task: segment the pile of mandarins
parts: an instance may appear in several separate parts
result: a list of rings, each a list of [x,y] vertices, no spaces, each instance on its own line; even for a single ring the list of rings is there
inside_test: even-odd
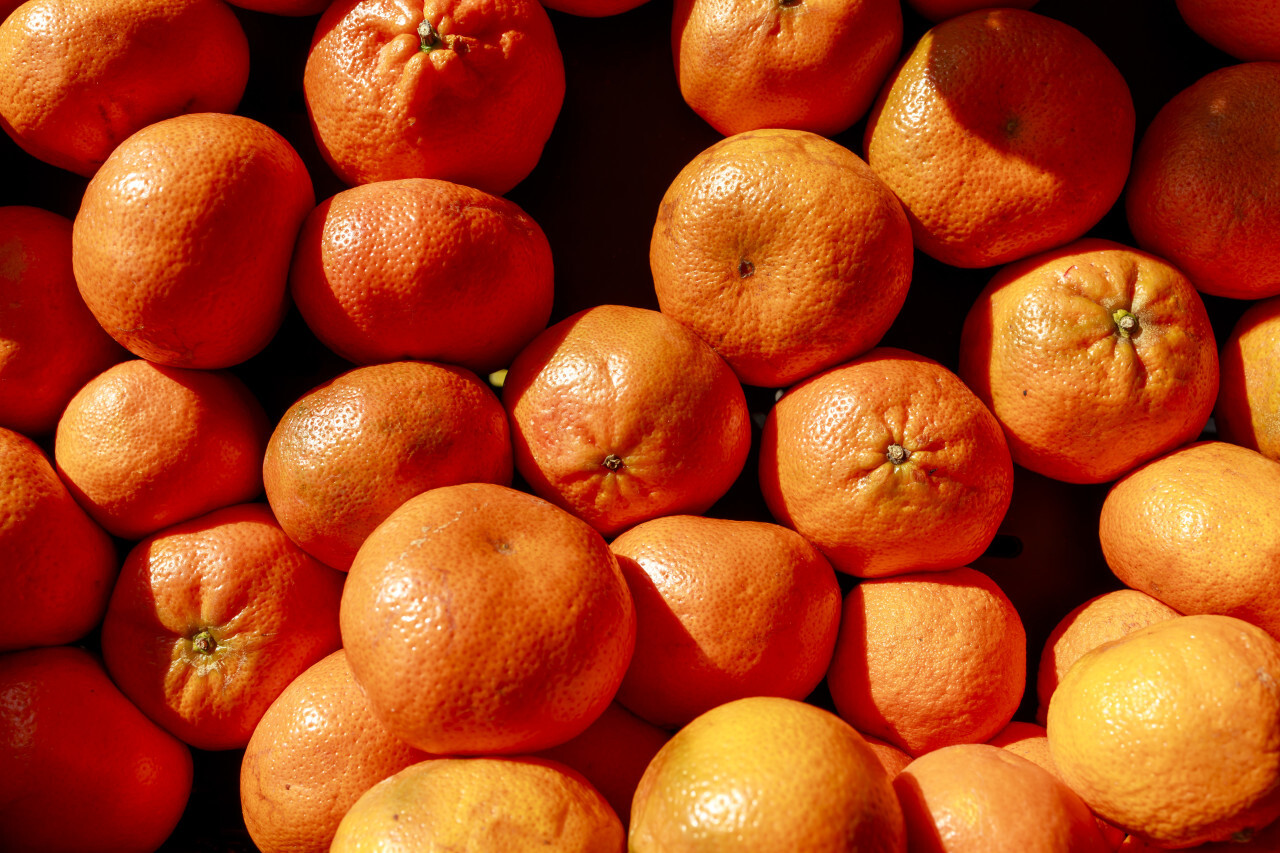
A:
[[[0,198],[0,851],[971,851],[1021,853],[1178,849],[1280,851],[1280,4],[1274,0],[1183,0],[1154,12],[1059,0],[992,8],[968,0],[427,0],[0,0],[0,123],[8,184]]]

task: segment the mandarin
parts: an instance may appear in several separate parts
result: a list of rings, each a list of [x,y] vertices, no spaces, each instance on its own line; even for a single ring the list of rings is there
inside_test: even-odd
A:
[[[170,366],[207,369],[233,366],[259,352],[278,330],[286,311],[288,268],[298,230],[315,203],[311,181],[302,159],[282,135],[258,121],[235,115],[197,113],[159,121],[133,134],[115,149],[87,185],[73,228],[73,268],[81,294],[102,327],[133,354]]]
[[[855,153],[814,133],[792,130],[760,130],[734,135],[701,152],[680,171],[663,196],[650,243],[650,266],[660,310],[692,329],[724,358],[745,385],[782,387],[863,353],[877,343],[895,320],[908,292],[913,261],[910,227],[896,197]]]
[[[1124,203],[1128,223],[1138,245],[1176,264],[1202,293],[1241,299],[1258,299],[1280,294],[1280,206],[1274,202],[1280,191],[1280,152],[1274,142],[1280,131],[1280,62],[1254,62],[1219,68],[1197,80],[1162,106],[1146,130],[1137,149]]]
[[[1014,462],[1045,476],[1072,483],[1102,483],[1199,436],[1210,415],[1218,390],[1218,358],[1212,325],[1200,296],[1180,271],[1158,257],[1105,240],[1087,239],[1008,265],[996,273],[970,308],[961,332],[959,374],[994,413],[1004,429]]]
[[[399,771],[431,757],[392,737],[376,719],[361,688],[355,680],[341,648],[318,661],[292,680],[262,715],[246,747],[239,777],[242,815],[251,838],[261,853],[327,853],[342,816],[368,788]]]
[[[989,744],[957,744],[939,749],[916,759],[894,778],[894,787],[902,806],[910,850],[914,853],[1102,853],[1111,850],[1084,801],[1051,773],[1023,757]]]
[[[249,77],[249,51],[247,37],[232,9],[218,0],[30,0],[0,24],[0,126],[26,151],[41,160],[84,176],[94,175],[117,145],[137,131],[160,120],[188,113],[231,113],[237,108]]]
[[[159,848],[177,825],[192,792],[193,764],[190,749],[148,719],[115,687],[99,660],[83,649],[65,645],[0,654],[0,813],[0,838],[9,853],[82,853],[89,850],[116,853],[149,853]]]
[[[511,422],[516,467],[534,492],[579,516],[608,536],[649,518],[672,514],[702,514],[732,486],[743,467],[750,447],[751,425],[743,389],[727,364],[693,332],[660,312],[628,306],[600,305],[572,315],[542,332],[517,356],[505,378],[502,398]]]
[[[447,365],[407,361],[355,368],[304,394],[281,417],[268,441],[262,465],[266,496],[283,530],[308,553],[334,568],[347,571],[361,543],[383,519],[407,499],[435,487],[477,481],[510,485],[513,472],[511,442],[506,415],[493,390],[468,370]]]
[[[134,541],[163,528],[222,507],[255,499],[262,491],[262,459],[270,431],[264,410],[247,386],[232,373],[164,367],[134,358],[111,367],[85,385],[69,402],[55,433],[54,454],[57,470],[78,502],[107,532]]]
[[[769,510],[778,521],[795,529],[818,547],[838,570],[864,578],[922,570],[955,568],[981,555],[991,542],[1011,500],[1014,469],[998,422],[960,378],[933,360],[894,348],[877,348],[852,361],[824,371],[789,390],[769,411],[762,435],[759,462],[760,487]]]
[[[630,853],[679,853],[747,848],[758,853],[836,850],[904,853],[906,847],[902,815],[887,773],[861,735],[838,717],[813,705],[782,697],[749,697],[725,703],[699,716],[676,732],[648,766],[635,794],[628,843]]]
[[[290,273],[290,292],[308,326],[326,346],[357,365],[408,358],[446,362],[484,373],[506,367],[517,352],[544,328],[552,310],[553,268],[550,246],[539,225],[514,203],[470,187],[439,180],[412,178],[376,182],[346,190],[322,202],[306,219],[299,236]]]
[[[562,106],[565,88],[563,60],[548,15],[537,0],[435,0],[425,5],[399,0],[337,0],[319,18],[304,71],[303,88],[312,128],[322,156],[341,180],[349,185],[412,177],[445,179],[501,196],[526,177],[539,158]]]
[[[805,699],[822,680],[832,655],[839,626],[841,595],[835,572],[819,551],[795,531],[772,523],[676,515],[648,520],[628,529],[610,543],[634,598],[638,618],[635,652],[617,694],[617,701],[649,722],[672,729],[717,706],[738,698],[760,695]]]
[[[106,667],[123,692],[148,716],[184,742],[205,750],[244,748],[269,705],[296,676],[341,646],[337,616],[344,577],[305,553],[287,537],[264,504],[245,504],[223,508],[165,529],[137,544],[126,558],[102,623],[101,645]]]
[[[1214,418],[1218,439],[1259,451],[1268,458],[1280,460],[1280,296],[1252,303],[1237,320],[1220,352],[1220,380]]]
[[[1083,33],[1055,19],[1020,9],[980,9],[944,21],[924,33],[883,87],[867,121],[864,143],[868,164],[900,198],[910,220],[917,249],[949,265],[974,268],[1004,263],[1075,240],[1096,224],[1120,196],[1128,174],[1136,119],[1129,87],[1113,63]]]
[[[1212,45],[1241,60],[1265,60],[1280,61],[1280,20],[1274,0],[1176,0],[1177,10],[1188,27]]]
[[[1280,814],[1280,643],[1258,627],[1226,615],[1192,615],[1161,621],[1084,654],[1063,678],[1050,703],[1046,724],[1052,757],[1062,776],[1099,816],[1134,835],[1163,847],[1180,848],[1233,837],[1244,838]]]
[[[635,641],[635,611],[627,585],[604,539],[586,523],[540,498],[499,485],[475,483],[440,487],[407,500],[373,531],[358,551],[344,587],[340,615],[342,637],[352,671],[367,694],[374,713],[393,735],[423,750],[438,754],[530,752],[554,746],[580,734],[608,706],[625,672]]]
[[[1143,592],[1126,588],[1095,596],[1073,608],[1052,629],[1041,652],[1036,677],[1037,708],[1036,717],[1041,724],[1045,721],[1050,700],[1058,684],[1070,668],[1084,653],[1149,625],[1181,615],[1177,610]]]
[[[330,849],[333,853],[410,853],[414,851],[504,851],[537,850],[552,853],[623,853],[626,836],[619,819],[604,799],[577,771],[550,759],[529,757],[483,757],[462,759],[445,757],[427,760],[411,766],[373,786],[362,795],[341,820]]]
[[[1224,614],[1248,621],[1280,639],[1280,464],[1254,451],[1224,442],[1206,441],[1180,448],[1131,472],[1109,490],[1099,516],[1099,536],[1106,562],[1122,582],[1155,598],[1183,614]]]
[[[1002,590],[987,576],[968,567],[861,581],[844,598],[839,635],[826,680],[838,714],[859,730],[888,741],[915,757],[950,744],[985,742],[1009,724],[1021,701],[1026,675],[1026,633],[1017,611]]]
[[[31,647],[72,643],[90,632],[102,619],[119,564],[113,540],[78,506],[41,448],[21,434],[0,427],[0,513],[0,554],[4,554],[0,577],[0,652]]]
[[[688,106],[725,136],[763,128],[784,128],[811,131],[828,137],[845,130],[866,113],[899,53],[904,35],[901,3],[891,0],[676,0],[672,22],[672,50],[680,92]]]
[[[0,206],[0,303],[7,307],[0,315],[0,383],[6,391],[0,398],[0,425],[34,437],[51,432],[68,401],[90,379],[127,355],[97,323],[78,292],[71,262],[72,221],[62,216],[32,206]]]

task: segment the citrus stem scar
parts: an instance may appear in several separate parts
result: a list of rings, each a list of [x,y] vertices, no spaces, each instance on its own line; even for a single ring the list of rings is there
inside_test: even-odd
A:
[[[420,41],[420,50],[428,52],[439,46],[440,42],[440,35],[430,22],[424,19],[418,26],[417,31]]]
[[[1121,336],[1126,337],[1130,337],[1138,327],[1138,321],[1136,317],[1124,309],[1117,309],[1112,316],[1120,331]]]
[[[910,457],[910,452],[898,444],[893,444],[888,447],[886,454],[889,461],[896,465],[903,463]]]
[[[603,460],[602,465],[610,471],[617,471],[622,465],[622,459],[614,454],[610,454]]]
[[[202,654],[212,654],[217,648],[217,642],[207,630],[204,630],[195,635],[192,639],[192,646],[194,650]]]

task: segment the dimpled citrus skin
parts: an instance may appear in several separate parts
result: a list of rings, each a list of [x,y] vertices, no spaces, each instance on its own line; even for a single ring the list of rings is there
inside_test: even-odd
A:
[[[397,362],[356,368],[301,396],[282,416],[268,441],[263,463],[264,488],[270,505],[285,532],[306,551],[334,568],[347,571],[361,543],[384,518],[410,497],[434,487],[475,480],[510,485],[513,471],[511,443],[505,412],[493,391],[468,370],[452,366],[419,362]]]
[[[149,853],[159,848],[179,823],[192,789],[193,767],[190,749],[145,717],[114,685],[98,660],[80,647],[58,646],[0,654],[0,795],[0,832],[5,850],[14,853],[82,853],[87,850],[115,853]]]
[[[751,850],[760,853],[837,850],[906,853],[901,811],[884,768],[858,732],[830,712],[799,701],[777,697],[749,697],[717,706],[680,729],[654,757],[636,789],[628,840],[631,853]]]
[[[0,126],[25,150],[45,162],[90,177],[119,143],[143,127],[176,115],[201,112],[232,113],[238,105],[248,80],[249,52],[246,35],[232,10],[220,0],[33,0],[0,24]]]
[[[1125,585],[1143,591],[1184,614],[1216,613],[1230,615],[1259,626],[1275,637],[1280,637],[1280,463],[1253,451],[1223,442],[1207,441],[1181,448],[1138,469],[1115,484],[1104,499],[1099,521],[1099,534],[1104,557],[1114,573]]]
[[[1058,684],[1074,662],[1086,652],[1148,625],[1181,615],[1178,611],[1146,593],[1127,588],[1099,595],[1075,607],[1053,628],[1043,648],[1038,666],[1036,686],[1038,700],[1037,720],[1043,724],[1051,697]]]
[[[650,264],[660,309],[698,333],[734,370],[742,383],[780,388],[866,351],[877,343],[897,317],[909,289],[913,260],[910,228],[897,198],[856,154],[830,140],[809,132],[771,129],[739,133],[704,150],[681,170],[663,196],[650,243]]]
[[[6,390],[0,397],[0,425],[35,437],[51,432],[68,401],[88,380],[127,355],[101,328],[80,297],[71,266],[71,220],[33,206],[0,206],[0,304],[7,306],[0,316],[0,386]]]
[[[1158,257],[1108,241],[1087,239],[1003,267],[970,307],[961,332],[959,373],[1001,422],[1015,463],[1049,477],[1071,483],[1098,483],[1112,480],[1141,463],[1198,437],[1210,416],[1218,390],[1218,359],[1212,326],[1202,300],[1183,274]]]
[[[895,348],[877,348],[855,360],[820,373],[789,390],[769,412],[760,444],[760,485],[768,508],[779,522],[794,528],[817,546],[838,570],[864,578],[930,569],[952,569],[980,556],[992,539],[1012,499],[1013,467],[997,420],[955,374],[929,359]],[[906,454],[895,461],[890,457],[895,447]]]
[[[352,676],[344,651],[340,649],[319,660],[289,683],[264,713],[246,747],[240,773],[240,802],[247,830],[261,853],[326,853],[343,815],[365,790],[385,778],[430,756],[393,738],[373,715],[363,692]]]
[[[660,312],[628,306],[602,305],[581,311],[541,332],[515,359],[505,379],[502,398],[511,422],[516,467],[535,493],[571,511],[608,536],[648,518],[671,514],[701,514],[730,489],[744,466],[751,442],[751,427],[743,388],[725,362],[694,333]]]
[[[437,758],[413,765],[371,788],[355,803],[340,824],[331,849],[334,853],[399,853],[403,851],[455,851],[544,850],[550,853],[622,853],[626,838],[619,819],[602,797],[578,772],[555,761],[533,757],[487,758]]]
[[[434,0],[426,5],[408,0],[338,0],[319,19],[304,72],[303,85],[312,127],[322,155],[340,179],[349,185],[409,177],[440,178],[503,195],[532,171],[559,113],[565,89],[563,60],[548,15],[537,0]],[[436,31],[439,42],[426,51],[418,29],[425,21]]]
[[[1177,265],[1203,293],[1242,299],[1258,299],[1280,294],[1280,207],[1274,203],[1280,155],[1273,142],[1280,131],[1280,62],[1255,62],[1223,67],[1204,76],[1166,102],[1146,129],[1136,153],[1124,204],[1128,222],[1137,244]]]
[[[297,675],[340,646],[337,614],[344,576],[307,555],[288,538],[264,504],[243,504],[221,509],[165,529],[136,545],[126,558],[103,621],[101,641],[105,664],[122,691],[153,719],[185,742],[205,750],[244,748],[267,707]],[[200,647],[206,633],[212,647]]]
[[[1214,419],[1220,440],[1254,449],[1271,459],[1280,460],[1280,296],[1253,303],[1238,319],[1220,353],[1220,381]]]
[[[1008,724],[1018,707],[1025,684],[1026,634],[1018,613],[1003,591],[986,575],[968,568],[862,581],[845,596],[839,638],[826,679],[838,713],[860,731],[887,740],[915,757],[954,743],[987,741]]]
[[[237,365],[262,349],[278,329],[286,310],[288,268],[299,227],[315,203],[310,178],[299,155],[280,134],[258,121],[235,115],[199,113],[159,121],[137,132],[118,146],[88,184],[73,226],[73,266],[82,297],[99,322],[121,345],[145,359],[172,366],[209,369]]]
[[[496,484],[463,484],[433,489],[405,502],[374,531],[357,552],[344,589],[340,617],[343,642],[352,671],[366,692],[375,714],[392,734],[425,751],[440,754],[529,752],[553,746],[581,733],[609,704],[625,671],[635,642],[635,611],[626,583],[604,539],[585,523],[540,498]]]
[[[255,499],[262,490],[262,458],[270,431],[264,409],[244,383],[230,372],[187,370],[160,366],[135,358],[114,366],[87,383],[68,404],[55,433],[54,458],[59,473],[78,502],[107,532],[134,541],[162,528],[222,507]]]
[[[787,3],[776,0],[677,0],[672,19],[672,48],[677,79],[684,101],[724,136],[760,128],[795,128],[830,136],[845,130],[865,114],[898,54],[904,37],[901,4],[892,0],[801,0]]]
[[[1021,756],[989,744],[961,744],[940,748],[911,762],[893,781],[903,809],[911,853],[985,853],[996,849],[1025,853],[1104,853],[1113,849],[1104,839],[1087,805],[1056,776]]]
[[[1067,674],[1050,702],[1047,727],[1052,756],[1063,778],[1101,817],[1143,839],[1174,848],[1189,847],[1260,827],[1280,816],[1280,643],[1258,628],[1226,615],[1192,615],[1159,622],[1085,654]]]
[[[1270,0],[1175,0],[1178,12],[1191,29],[1211,44],[1241,60],[1280,60],[1280,18]]]
[[[925,33],[883,88],[869,116],[864,141],[867,162],[901,199],[912,226],[916,248],[945,264],[973,268],[1000,264],[1077,239],[1096,223],[1120,197],[1128,173],[1135,126],[1134,106],[1126,82],[1112,63],[1087,37],[1065,23],[1022,9],[983,9],[948,19]]]
[[[110,538],[77,504],[38,445],[20,434],[0,427],[0,550],[5,563],[0,575],[0,652],[30,647],[70,643],[90,632],[101,620],[118,568],[117,552]]]
[[[673,728],[722,703],[754,694],[805,699],[823,678],[834,647],[839,623],[841,594],[834,570],[821,553],[795,531],[772,523],[686,516],[666,516],[643,522],[622,533],[610,544],[632,591],[637,610],[637,641],[631,664],[616,696],[619,702],[652,723]]]
[[[341,192],[321,203],[307,218],[300,233],[290,273],[290,291],[306,323],[324,344],[345,358],[360,365],[409,358],[447,362],[485,373],[507,366],[518,350],[546,326],[553,302],[553,265],[550,247],[539,225],[514,203],[470,187],[438,180],[412,178],[364,185]]]

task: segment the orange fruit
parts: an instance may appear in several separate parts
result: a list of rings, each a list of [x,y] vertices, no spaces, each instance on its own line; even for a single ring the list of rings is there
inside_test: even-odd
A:
[[[41,160],[84,176],[93,175],[119,143],[145,126],[183,113],[234,113],[247,84],[249,68],[248,40],[234,12],[218,0],[32,0],[0,23],[0,127],[26,151]]]
[[[902,750],[886,741],[871,736],[863,735],[864,739],[884,768],[890,779],[894,777],[913,760],[911,756]]]
[[[528,757],[488,758],[438,758],[414,764],[367,790],[343,817],[330,849],[335,853],[365,853],[419,850],[541,850],[566,853],[622,853],[625,839],[621,823],[601,795],[574,770],[548,759]]]
[[[162,528],[224,506],[251,500],[262,492],[262,458],[270,430],[263,409],[243,382],[229,372],[184,370],[133,359],[115,365],[86,384],[69,402],[55,433],[54,456],[57,469],[78,502],[103,528],[121,538],[137,540]]]
[[[1135,125],[1134,106],[1125,80],[1104,53],[1081,32],[1055,19],[1020,9],[981,9],[948,19],[925,32],[881,90],[868,118],[864,141],[867,162],[900,198],[911,222],[916,249],[949,265],[974,268],[1004,263],[1075,240],[1095,225],[1120,197],[1129,169]]]
[[[1280,385],[1276,382],[1280,374],[1280,296],[1251,304],[1237,320],[1220,352],[1220,381],[1214,417],[1218,437],[1222,440],[1258,451],[1269,458],[1280,460]]]
[[[1199,442],[1168,454],[1130,473],[1109,490],[1100,512],[1099,535],[1105,560],[1121,581],[1184,614],[1226,614],[1257,625],[1275,637],[1280,637],[1280,463],[1247,449],[1223,442]]]
[[[634,647],[636,615],[626,583],[604,539],[585,523],[541,499],[500,485],[478,483],[439,487],[406,501],[369,535],[357,554],[345,584],[340,613],[342,636],[352,671],[367,693],[373,712],[393,735],[425,751],[440,754],[529,752],[551,747],[579,734],[606,709],[622,678]]]
[[[311,125],[322,156],[341,180],[349,185],[412,177],[445,179],[501,196],[531,172],[559,114],[565,90],[563,61],[549,17],[537,0],[446,0],[417,8],[385,0],[340,0],[331,4],[318,22],[304,70],[303,87]]]
[[[986,742],[990,745],[1000,747],[1026,759],[1057,776],[1057,772],[1049,750],[1046,728],[1038,724],[1014,720]]]
[[[1280,213],[1271,199],[1276,191],[1280,155],[1273,142],[1280,129],[1280,62],[1254,62],[1219,68],[1199,79],[1162,106],[1146,130],[1137,149],[1124,203],[1128,222],[1137,244],[1177,265],[1202,293],[1241,299],[1258,299],[1280,294]]]
[[[1099,816],[1138,837],[1165,847],[1180,848],[1251,832],[1280,816],[1280,652],[1280,644],[1260,628],[1226,615],[1194,615],[1161,621],[1084,654],[1063,678],[1049,705],[1047,728],[1052,756],[1063,778]]]
[[[761,694],[803,700],[821,682],[831,658],[839,625],[841,594],[834,570],[820,552],[795,531],[768,522],[719,519],[685,515],[661,517],[640,523],[618,536],[611,544],[635,602],[638,624],[635,650],[616,700],[649,722],[673,729],[702,713],[734,699]]]
[[[1271,0],[1176,0],[1177,9],[1185,23],[1198,35],[1214,46],[1241,60],[1280,60],[1280,19]]]
[[[493,391],[470,371],[447,365],[407,361],[361,367],[347,372],[301,396],[280,418],[267,444],[262,468],[266,495],[279,524],[304,550],[334,568],[346,571],[362,542],[382,520],[409,497],[439,486],[478,481],[510,485],[513,472],[511,442],[505,411]]]
[[[240,771],[240,800],[246,828],[260,853],[326,853],[342,817],[368,787],[429,756],[395,739],[379,724],[352,673],[341,648],[313,664],[291,681],[262,715],[246,747]]]
[[[121,690],[151,718],[187,744],[206,750],[243,748],[270,704],[295,677],[341,645],[337,619],[343,576],[307,555],[289,539],[263,504],[245,504],[221,509],[161,531],[136,545],[126,558],[103,621],[101,641],[105,664]]]
[[[1241,832],[1238,839],[1199,845],[1195,848],[1196,853],[1280,853],[1280,819],[1255,832]],[[1121,853],[1148,853],[1169,849],[1162,847],[1148,844],[1136,836],[1128,836],[1117,849]]]
[[[920,573],[862,581],[844,599],[839,637],[826,679],[837,713],[860,731],[888,741],[915,757],[951,744],[987,742],[1009,723],[1021,702],[1026,672],[1026,634],[1019,615],[1003,591],[987,576],[968,567],[948,571]]]
[[[762,128],[786,128],[806,130],[828,136],[844,131],[865,114],[903,45],[902,6],[893,0],[856,0],[847,3],[828,0],[777,0],[740,4],[727,0],[677,0],[673,13],[672,48],[678,85],[686,104],[725,136]]]
[[[43,452],[34,442],[20,434],[0,427],[0,481],[6,485],[0,493],[0,552],[5,555],[0,577],[0,652],[35,646],[57,645],[76,641],[95,628],[104,613],[119,564],[113,540],[78,506]]]
[[[910,228],[895,196],[856,154],[828,139],[802,130],[761,130],[734,135],[701,152],[681,170],[663,196],[650,243],[650,264],[660,310],[692,329],[726,360],[744,384],[780,388],[862,353],[878,343],[900,312],[910,283],[913,260]]]
[[[262,349],[279,327],[286,309],[288,267],[299,226],[315,203],[310,178],[300,157],[283,137],[267,126],[242,116],[200,113],[160,121],[135,133],[116,148],[88,184],[74,222],[72,262],[80,293],[101,325],[121,344],[140,357],[173,367],[218,368],[239,364]]]
[[[911,852],[984,853],[995,850],[1029,853],[1102,853],[1110,850],[1086,804],[1054,775],[1021,756],[989,744],[955,744],[917,758],[896,777],[893,784],[903,810]]]
[[[1099,483],[1112,480],[1143,462],[1196,438],[1207,423],[1218,391],[1218,362],[1213,330],[1201,299],[1185,276],[1158,257],[1108,241],[1088,239],[1008,265],[996,273],[969,310],[961,332],[959,373],[1003,425],[1015,463],[1046,476],[1072,483]]]
[[[812,541],[838,570],[864,578],[921,570],[956,568],[980,556],[992,540],[1012,498],[1013,468],[998,422],[952,371],[929,359],[898,349],[880,348],[817,375],[790,389],[769,411],[761,438],[759,479],[764,499],[775,518]]]
[[[691,331],[659,312],[630,306],[601,305],[578,312],[539,334],[515,359],[504,381],[502,398],[511,423],[516,468],[536,494],[572,512],[608,536],[659,514],[702,514],[731,487],[744,466],[750,443],[750,422],[743,389],[725,362]]]
[[[0,316],[0,382],[7,391],[0,399],[0,425],[34,437],[52,431],[67,402],[84,383],[125,356],[125,352],[101,328],[79,295],[71,265],[71,221],[57,214],[29,206],[0,206],[0,302],[7,306]]]
[[[4,849],[13,853],[81,853],[86,850],[145,853],[158,849],[174,829],[187,806],[193,779],[193,763],[189,749],[149,720],[117,690],[98,660],[82,649],[66,645],[0,654],[0,786],[0,837],[4,837]]]
[[[747,849],[760,852],[808,850],[906,851],[901,812],[886,772],[859,733],[834,715],[816,706],[780,697],[748,697],[717,706],[680,729],[655,756],[641,780],[634,799],[628,843],[630,853]]]
[[[469,187],[438,180],[406,179],[368,184],[343,191],[321,203],[306,219],[299,236],[290,276],[291,293],[309,327],[324,344],[347,360],[363,364],[408,358],[447,362],[485,373],[507,366],[516,353],[546,326],[553,304],[553,267],[550,247],[540,227],[514,203]]]
[[[906,0],[906,5],[923,17],[932,22],[937,23],[962,14],[980,9],[987,8],[988,0]],[[1029,9],[1036,5],[1037,0],[1012,0],[1001,5],[1021,9]]]
[[[629,824],[631,805],[635,791],[646,768],[657,752],[671,736],[669,732],[645,721],[614,701],[579,735],[561,744],[539,752],[538,756],[561,762],[582,774],[606,799],[625,827]]]
[[[1051,696],[1070,667],[1086,652],[1103,644],[1120,638],[1140,628],[1181,615],[1171,607],[1145,593],[1126,588],[1096,596],[1076,606],[1052,629],[1042,650],[1036,680],[1038,703],[1036,717],[1042,724],[1045,720]]]

